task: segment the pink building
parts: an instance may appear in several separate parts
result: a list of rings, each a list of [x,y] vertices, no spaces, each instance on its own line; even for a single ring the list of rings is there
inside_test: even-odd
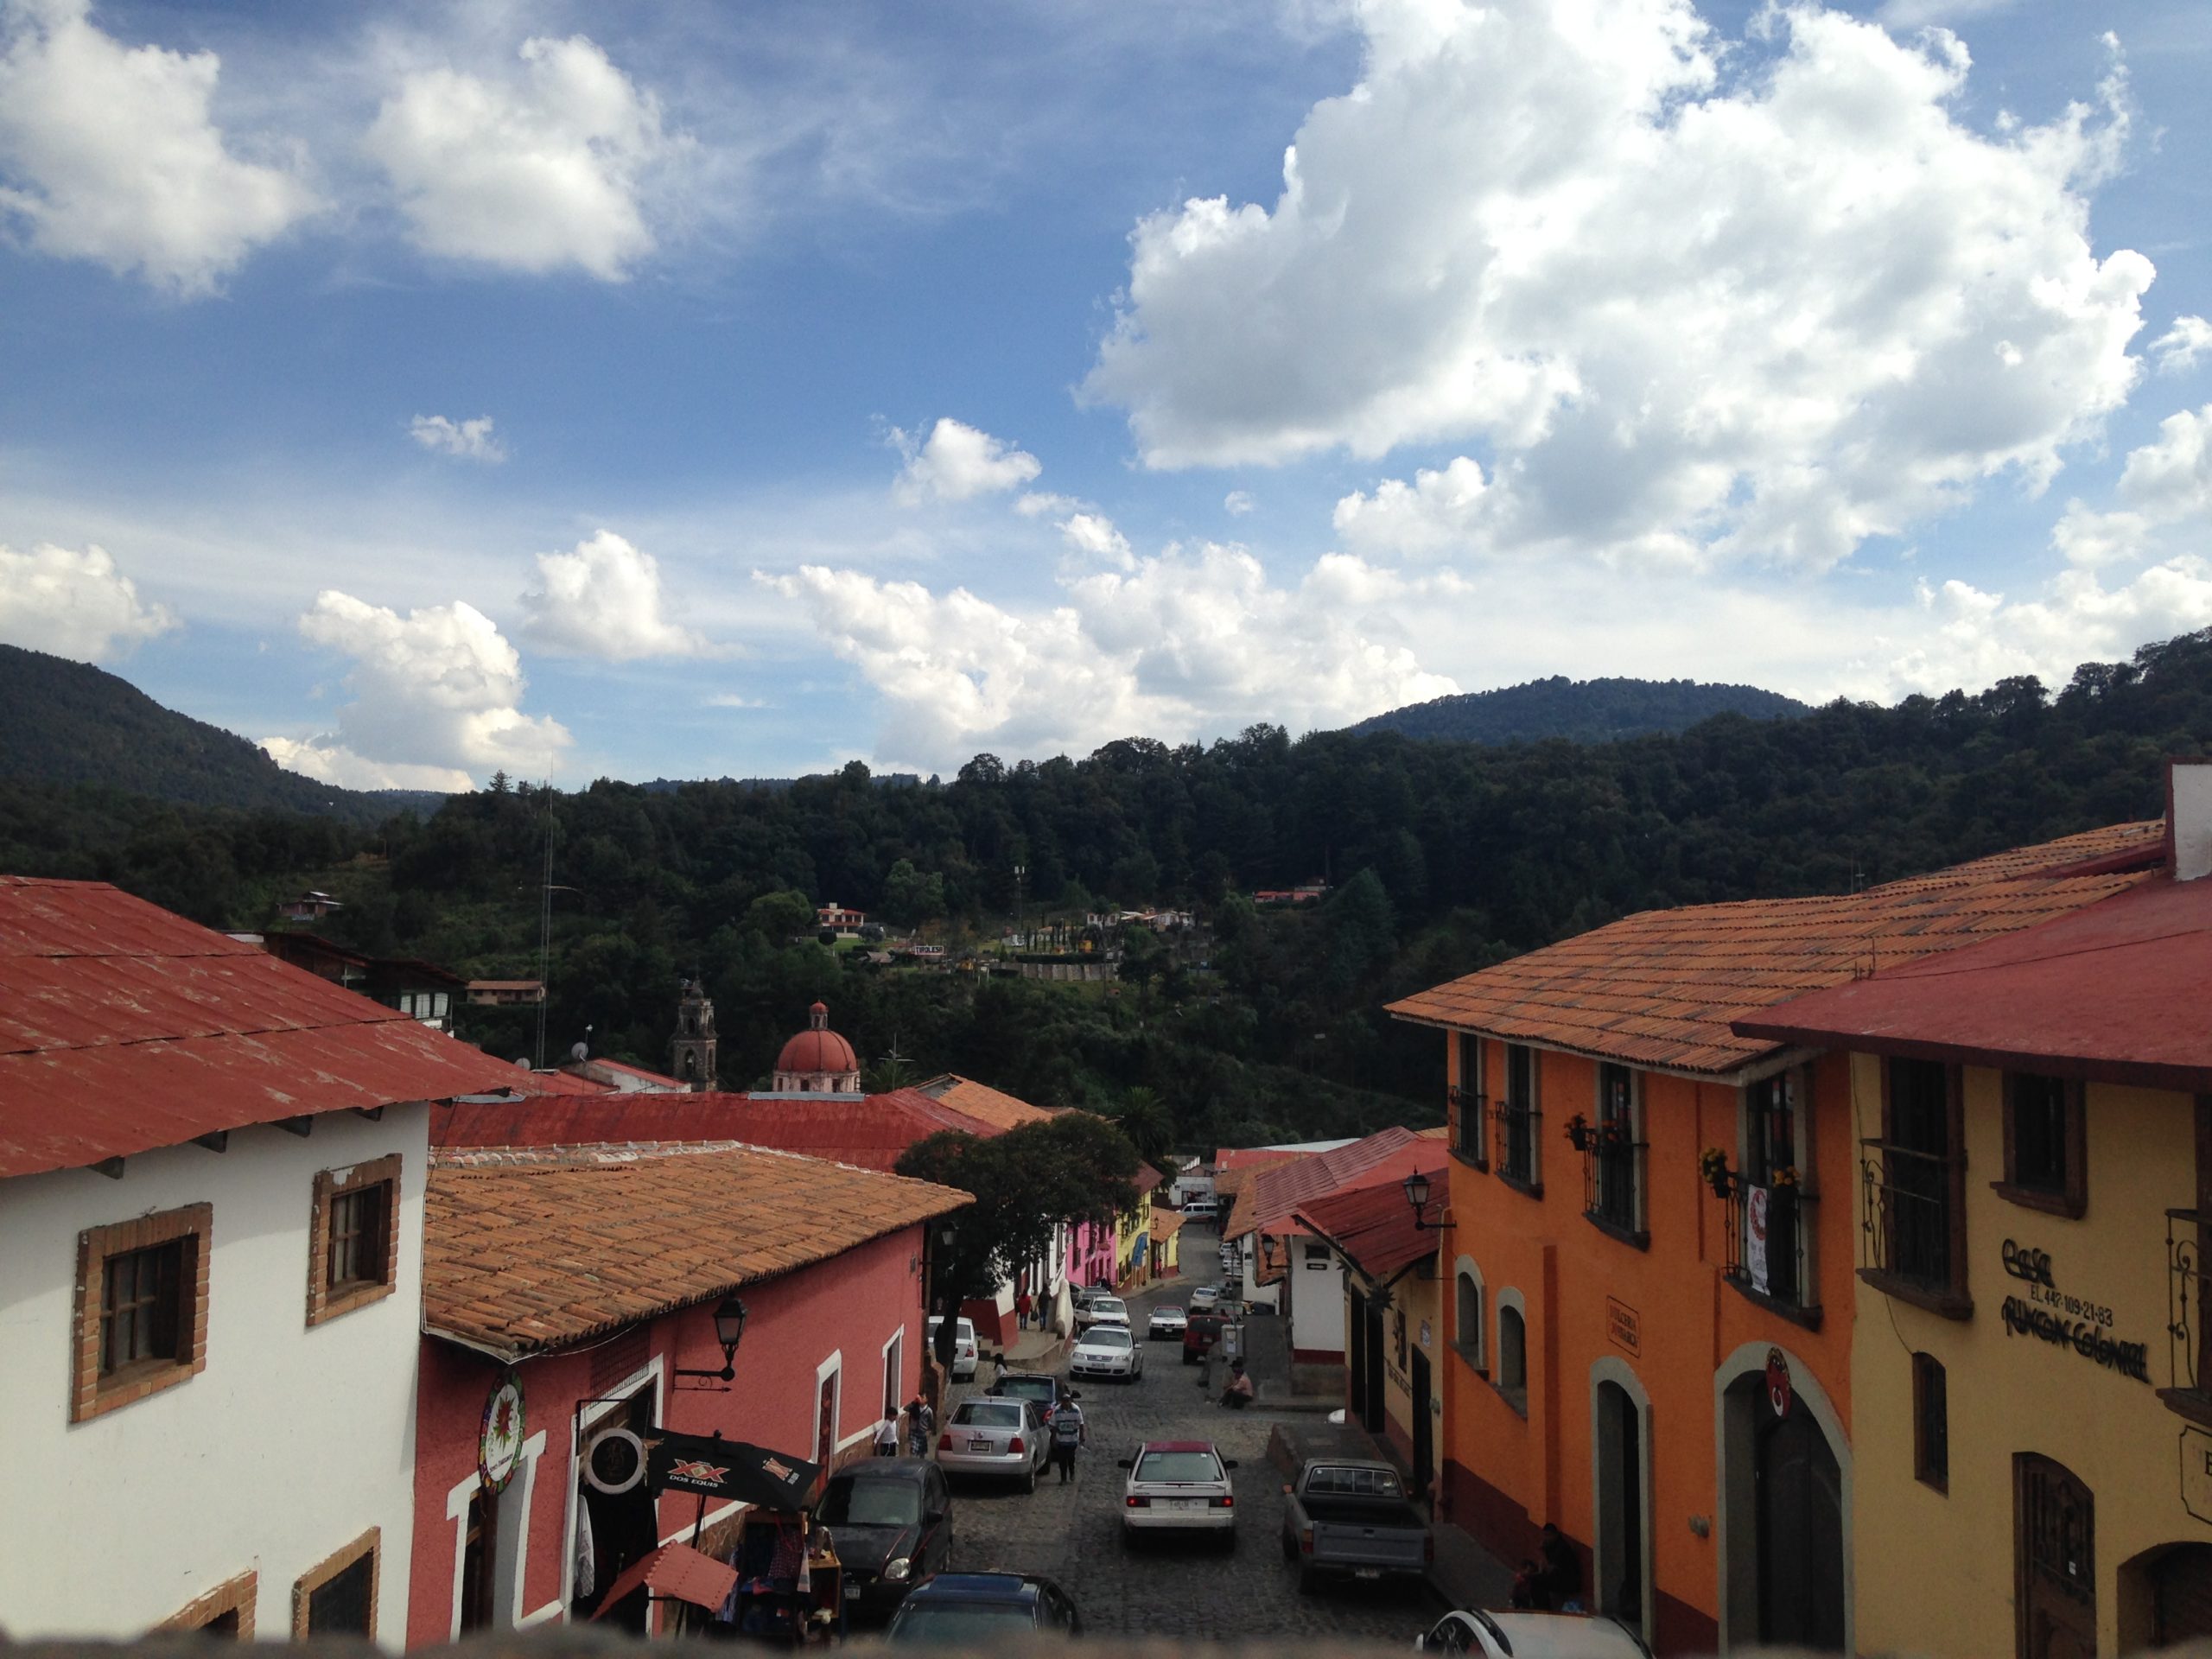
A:
[[[919,1387],[925,1224],[967,1201],[948,1188],[753,1147],[708,1151],[579,1149],[444,1153],[429,1180],[408,1645],[442,1643],[471,1629],[500,1630],[590,1618],[622,1572],[662,1546],[691,1542],[717,1559],[728,1554],[747,1506],[621,1484],[622,1431],[724,1437],[826,1468],[865,1452],[880,1421]],[[607,1620],[632,1630],[664,1628],[667,1607],[638,1592],[607,1611]],[[742,1300],[743,1340],[727,1358],[716,1327]]]

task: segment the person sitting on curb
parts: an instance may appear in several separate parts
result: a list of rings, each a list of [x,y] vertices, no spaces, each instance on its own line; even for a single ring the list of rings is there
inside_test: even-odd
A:
[[[1255,1385],[1246,1369],[1244,1362],[1240,1358],[1230,1362],[1230,1375],[1218,1403],[1234,1409],[1243,1409],[1251,1404],[1255,1395]]]

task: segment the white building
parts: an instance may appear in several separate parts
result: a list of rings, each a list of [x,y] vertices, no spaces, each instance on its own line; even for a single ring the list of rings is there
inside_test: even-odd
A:
[[[0,1623],[9,1637],[128,1637],[156,1627],[206,1627],[263,1637],[348,1630],[397,1647],[404,1636],[410,1551],[428,1100],[497,1087],[509,1068],[379,1004],[100,884],[0,879],[0,1399],[9,1402],[10,1548],[0,1551]]]

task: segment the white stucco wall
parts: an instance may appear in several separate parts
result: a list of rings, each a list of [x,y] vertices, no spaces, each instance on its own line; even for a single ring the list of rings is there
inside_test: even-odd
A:
[[[1290,1281],[1291,1346],[1300,1351],[1343,1353],[1347,1350],[1346,1279],[1341,1258],[1325,1247],[1319,1267],[1308,1262],[1306,1251],[1319,1242],[1306,1236],[1293,1235],[1286,1241],[1292,1255],[1292,1268],[1286,1276]]]
[[[272,1127],[234,1130],[223,1154],[189,1145],[130,1158],[119,1181],[82,1169],[0,1181],[0,1399],[7,1404],[7,1547],[0,1549],[0,1624],[11,1637],[135,1636],[248,1568],[258,1572],[255,1630],[261,1638],[289,1637],[294,1580],[373,1526],[382,1529],[377,1629],[381,1643],[404,1643],[412,1536],[414,1440],[428,1109],[393,1106],[376,1122],[347,1112],[319,1116],[305,1139]],[[73,1287],[79,1230],[202,1201],[213,1205],[206,1369],[183,1382],[80,1424],[68,1422]],[[404,1157],[395,1293],[310,1330],[305,1323],[314,1176],[397,1152]]]

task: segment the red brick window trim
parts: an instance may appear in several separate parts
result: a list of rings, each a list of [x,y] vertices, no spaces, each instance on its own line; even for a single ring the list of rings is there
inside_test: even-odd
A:
[[[205,1368],[213,1205],[201,1203],[80,1231],[74,1303],[69,1421],[80,1423],[189,1379]]]
[[[380,1586],[380,1528],[372,1528],[308,1571],[294,1586],[292,1632],[296,1639],[315,1634],[356,1634],[373,1640],[376,1635],[376,1611]],[[361,1615],[358,1621],[328,1622],[341,1611],[334,1605],[341,1600]]]
[[[320,1172],[315,1179],[309,1236],[307,1324],[311,1328],[393,1294],[399,1245],[401,1155],[395,1154],[353,1166]]]
[[[258,1573],[249,1569],[195,1599],[156,1628],[162,1630],[207,1631],[245,1640],[254,1638]]]

